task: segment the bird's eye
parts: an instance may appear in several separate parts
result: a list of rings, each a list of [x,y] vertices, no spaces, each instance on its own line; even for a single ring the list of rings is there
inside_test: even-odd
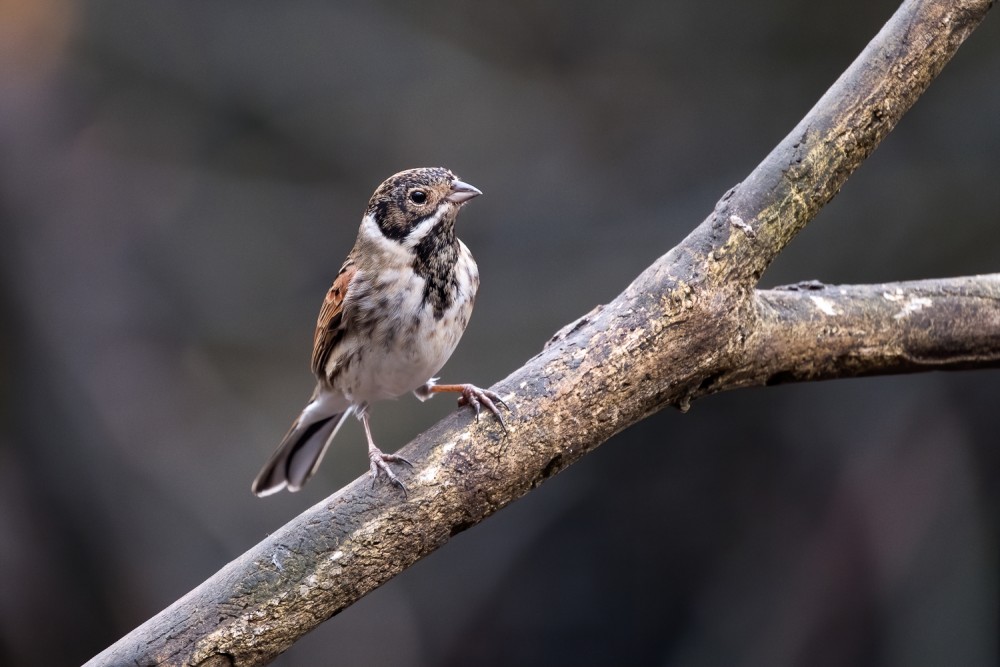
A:
[[[417,204],[421,204],[425,203],[427,199],[427,193],[421,190],[414,190],[408,195],[411,201]]]

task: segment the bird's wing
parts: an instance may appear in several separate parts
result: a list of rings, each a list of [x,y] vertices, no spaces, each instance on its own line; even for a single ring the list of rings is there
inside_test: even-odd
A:
[[[353,257],[349,256],[340,270],[337,277],[327,293],[319,313],[314,338],[314,345],[311,364],[314,374],[322,380],[326,374],[325,367],[331,354],[343,337],[344,331],[343,314],[349,286],[357,270]]]

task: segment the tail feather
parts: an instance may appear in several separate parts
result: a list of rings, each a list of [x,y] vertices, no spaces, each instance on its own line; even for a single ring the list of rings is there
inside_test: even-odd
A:
[[[353,409],[349,408],[347,410],[313,421],[303,423],[306,412],[294,423],[274,453],[253,482],[252,491],[255,495],[263,497],[277,492],[285,488],[292,492],[297,491],[310,479],[317,469],[332,440]]]

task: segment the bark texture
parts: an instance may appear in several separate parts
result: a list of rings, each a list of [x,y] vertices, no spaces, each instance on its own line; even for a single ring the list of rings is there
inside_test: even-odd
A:
[[[811,284],[761,291],[755,285],[768,264],[830,199],[911,106],[992,6],[989,0],[914,0],[905,2],[866,49],[784,141],[741,183],[724,196],[711,215],[676,247],[644,271],[619,297],[562,329],[537,356],[492,388],[514,407],[506,437],[490,418],[476,424],[466,410],[451,415],[399,451],[415,465],[403,478],[411,491],[407,499],[387,484],[373,489],[366,475],[311,508],[89,662],[93,665],[257,665],[269,662],[301,636],[449,540],[554,475],[621,430],[671,403],[685,410],[693,398],[738,387],[871,374],[988,366],[1000,364],[1000,275],[867,286],[833,287]]]

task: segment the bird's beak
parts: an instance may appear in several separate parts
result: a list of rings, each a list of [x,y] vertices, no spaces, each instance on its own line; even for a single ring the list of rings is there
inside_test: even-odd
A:
[[[456,179],[452,183],[450,195],[445,196],[447,200],[453,203],[460,204],[482,194],[479,189],[465,182]]]

